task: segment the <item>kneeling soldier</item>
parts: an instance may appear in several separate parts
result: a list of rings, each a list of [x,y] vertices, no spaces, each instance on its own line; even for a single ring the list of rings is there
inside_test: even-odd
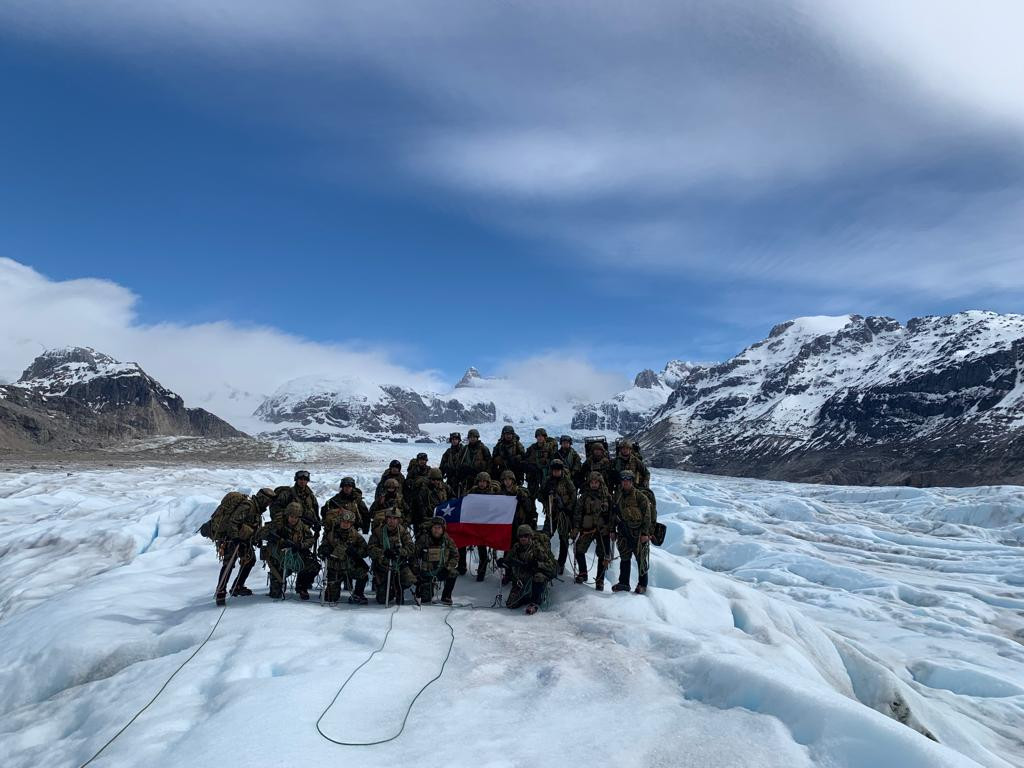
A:
[[[271,584],[269,596],[275,598],[283,598],[287,578],[290,573],[297,573],[295,585],[296,592],[302,600],[309,600],[308,591],[320,569],[319,563],[312,551],[316,541],[315,533],[302,521],[303,507],[297,501],[288,504],[282,517],[264,525],[260,532],[260,539],[268,542],[269,548],[268,564]]]
[[[368,545],[356,527],[356,513],[346,508],[340,514],[333,538],[335,545],[327,560],[327,582],[324,595],[325,602],[337,602],[340,597],[341,580],[355,584],[352,593],[348,599],[349,603],[363,605],[367,604],[364,592],[368,576],[368,571],[365,560],[369,553]]]
[[[513,583],[506,605],[510,609],[515,609],[528,602],[525,613],[531,615],[538,611],[549,583],[555,576],[556,563],[550,549],[550,541],[546,534],[536,532],[527,525],[520,525],[517,531],[517,540],[507,555],[499,561],[499,566],[511,568]]]
[[[650,505],[646,495],[634,487],[634,474],[630,471],[624,471],[620,477],[620,488],[615,498],[614,508],[618,516],[618,535],[617,539],[620,558],[620,573],[618,582],[612,588],[612,592],[629,591],[629,583],[633,556],[637,560],[639,579],[635,592],[642,595],[647,591],[648,580],[651,521]]]
[[[443,589],[441,599],[443,605],[452,605],[452,593],[458,573],[458,550],[454,542],[446,532],[446,523],[444,518],[434,516],[427,531],[421,534],[416,542],[416,550],[418,557],[418,583],[417,596],[420,601],[429,602],[433,599],[435,584],[443,580]]]
[[[414,553],[414,544],[407,528],[402,525],[402,513],[393,507],[385,511],[385,523],[372,532],[369,542],[369,550],[373,563],[377,603],[384,604],[390,601],[390,597],[387,593],[389,586],[396,604],[402,604],[405,590],[412,586],[415,580],[409,566],[409,562]]]

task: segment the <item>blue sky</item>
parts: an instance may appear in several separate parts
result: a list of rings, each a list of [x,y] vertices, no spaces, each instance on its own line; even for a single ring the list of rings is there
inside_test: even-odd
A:
[[[312,342],[381,355],[396,365],[454,380],[469,363],[490,370],[536,355],[581,357],[599,370],[627,374],[677,358],[712,360],[730,356],[790,316],[855,312],[906,317],[971,308],[1019,311],[1024,290],[1024,66],[1011,31],[1024,20],[1014,3],[838,3],[612,3],[221,3],[129,4],[100,0],[86,7],[71,2],[7,3],[0,11],[0,169],[0,253],[55,283],[97,277],[131,293],[125,322],[138,325],[267,327]]]

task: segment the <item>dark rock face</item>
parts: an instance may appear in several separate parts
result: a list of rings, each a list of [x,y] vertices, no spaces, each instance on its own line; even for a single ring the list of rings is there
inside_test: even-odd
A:
[[[496,412],[495,405],[489,402],[468,406],[455,399],[445,400],[441,398],[429,396],[425,398],[413,390],[395,386],[385,386],[381,388],[408,410],[417,423],[439,423],[478,424],[496,421]]]
[[[188,409],[178,395],[166,389],[134,363],[120,363],[106,355],[87,348],[46,351],[29,366],[16,384],[0,388],[0,444],[7,448],[46,445],[54,447],[96,447],[132,439],[159,436],[243,437],[242,433],[204,409]]]
[[[633,386],[637,388],[646,389],[650,389],[660,384],[660,380],[657,373],[650,369],[645,369],[636,375]]]
[[[946,317],[914,318],[904,327],[892,318],[850,316],[845,322],[820,318],[805,318],[776,326],[767,338],[725,363],[696,371],[671,393],[668,401],[638,433],[646,456],[656,465],[725,474],[817,482],[863,484],[960,485],[1024,482],[1024,316],[968,312]]]

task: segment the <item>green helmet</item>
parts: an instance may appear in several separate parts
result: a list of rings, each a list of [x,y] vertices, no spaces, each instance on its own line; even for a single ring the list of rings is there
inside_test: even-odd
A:
[[[290,517],[293,516],[302,518],[303,510],[302,505],[298,502],[293,501],[287,505],[285,512],[286,516]]]
[[[545,428],[537,428],[535,431],[535,437],[539,437],[542,436],[547,437],[547,433]]]
[[[603,480],[603,476],[599,472],[593,471],[589,474],[588,481],[590,483],[596,482],[600,484]]]
[[[435,467],[436,468],[431,468],[428,472],[428,479],[433,480],[441,480],[443,477],[442,473],[440,469]]]
[[[269,505],[275,496],[273,489],[266,487],[259,489],[255,496],[257,502],[264,505]]]
[[[504,435],[511,434],[515,434],[514,426],[509,425],[504,425],[500,434]]]
[[[619,444],[620,449],[624,448],[631,449],[633,448],[633,441],[627,438],[622,440]]]
[[[310,480],[310,473],[306,470],[297,470],[294,475],[294,480],[297,481],[301,479]]]
[[[573,442],[573,438],[569,435],[562,434],[559,439],[559,442],[567,442],[571,445]]]
[[[347,486],[355,487],[355,479],[349,476],[345,476],[340,482],[339,488],[343,488]]]
[[[521,524],[517,530],[517,537],[532,537],[534,532],[534,531],[529,525],[525,524]]]
[[[550,469],[552,470],[556,469],[563,470],[565,466],[564,462],[560,459],[555,458],[550,464]]]
[[[508,479],[515,480],[515,474],[510,470],[506,469],[501,473],[500,477],[502,482]]]
[[[485,471],[480,471],[476,476],[476,483],[478,484],[481,482],[490,482],[491,478],[489,473]]]
[[[385,519],[392,518],[401,518],[402,516],[401,511],[393,507],[386,510],[385,515]]]
[[[467,436],[470,437],[474,437],[479,438],[480,436],[479,432],[477,429],[473,428],[468,431]]]
[[[390,478],[385,481],[384,488],[387,490],[396,490],[399,488],[399,484],[398,479]]]
[[[627,470],[620,473],[620,481],[627,481],[633,482],[635,478],[632,471]]]
[[[431,527],[439,525],[443,528],[446,528],[446,520],[442,517],[436,516],[431,519],[430,524]]]

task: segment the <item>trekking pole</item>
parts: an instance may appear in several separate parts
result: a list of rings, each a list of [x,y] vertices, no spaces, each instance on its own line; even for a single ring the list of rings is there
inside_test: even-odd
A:
[[[389,559],[388,571],[387,575],[386,584],[386,608],[390,608],[391,590],[391,577],[393,565],[393,561]]]
[[[237,542],[229,561],[225,560],[222,570],[223,575],[218,582],[215,597],[225,590],[228,579],[236,561],[241,542]]]

